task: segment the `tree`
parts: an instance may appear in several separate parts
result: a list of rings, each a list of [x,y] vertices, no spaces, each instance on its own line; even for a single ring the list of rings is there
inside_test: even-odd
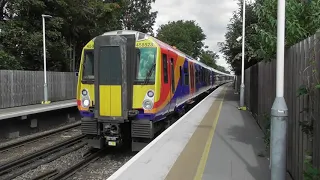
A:
[[[22,67],[25,69],[32,69],[39,70],[42,66],[42,38],[41,13],[44,12],[46,5],[44,2],[37,0],[13,0],[7,3],[7,9],[10,14],[16,14],[13,18],[3,23],[3,29],[0,34],[0,38],[3,46],[3,50],[10,56],[14,56]],[[61,18],[56,17],[47,22],[47,36],[48,60],[48,67],[60,68],[64,69],[65,59],[59,47],[63,49],[66,48],[66,44],[60,32],[62,23]],[[6,56],[0,58],[2,59]]]
[[[203,40],[205,40],[206,36],[203,32],[202,28],[194,21],[186,21],[180,20],[178,21],[174,21],[166,23],[168,24],[161,25],[157,31],[157,37],[158,39],[178,48],[178,49],[194,58],[196,58],[200,57],[201,53],[201,51],[204,45]]]
[[[225,67],[218,65],[217,65],[216,69],[220,71],[225,73],[230,74],[230,72],[225,69]]]
[[[152,7],[151,6],[152,3],[155,3],[155,0],[124,0],[122,3],[123,8],[122,9],[123,14],[122,16],[122,20],[124,28],[126,29],[139,31],[145,33],[152,33],[153,31],[153,26],[158,12],[151,12]]]
[[[246,31],[245,54],[245,68],[249,67],[254,64],[261,61],[270,61],[274,59],[276,55],[277,17],[277,0],[256,0],[255,3],[246,4]],[[319,10],[320,12],[320,0],[306,1],[287,0],[286,3],[286,35],[285,44],[287,48],[315,33],[319,29],[320,19]],[[242,0],[239,0],[239,9],[235,11],[227,27],[227,32],[225,35],[225,42],[220,43],[220,50],[224,55],[226,59],[231,65],[236,74],[240,74],[241,60],[241,40],[239,43],[236,39],[242,35]]]
[[[238,10],[234,12],[232,17],[230,20],[230,24],[227,25],[227,31],[225,35],[225,42],[218,43],[220,48],[220,52],[225,55],[224,56],[227,62],[231,65],[232,69],[237,75],[241,73],[242,47],[242,41],[237,38],[242,37],[242,1],[238,2],[239,7]],[[247,2],[246,7],[246,26],[245,49],[245,67],[251,66],[257,62],[257,58],[253,55],[255,51],[258,47],[256,46],[254,41],[252,41],[252,37],[255,35],[255,31],[253,25],[257,22],[257,18],[254,13],[254,8],[253,4],[248,4]]]
[[[8,2],[6,7],[8,14],[15,14],[8,20],[2,23],[0,37],[0,42],[2,42],[2,49],[3,53],[0,53],[0,59],[9,59],[6,57],[13,57],[17,60],[10,63],[0,62],[7,65],[1,65],[1,68],[17,69],[15,68],[30,70],[38,70],[42,69],[42,23],[41,14],[49,14],[54,17],[46,20],[46,35],[47,55],[48,69],[53,70],[66,71],[70,69],[70,59],[66,53],[69,47],[73,46],[79,56],[75,59],[80,59],[80,54],[81,50],[86,43],[95,36],[99,35],[106,31],[117,29],[121,29],[120,13],[114,12],[121,7],[116,3],[108,3],[102,0],[82,0],[76,1],[66,0],[52,1],[30,0],[13,0]]]
[[[6,3],[7,5],[8,0],[0,0],[0,21],[4,21],[4,19],[5,19],[7,15],[5,9]]]
[[[74,58],[73,61],[77,60],[75,64],[80,64],[80,54],[84,45],[94,37],[104,33],[105,32],[113,30],[122,29],[121,19],[121,9],[120,5],[116,2],[108,2],[101,0],[100,1],[94,0],[86,1],[88,0],[80,0],[76,1],[70,0],[58,1],[58,8],[59,12],[56,16],[62,16],[64,20],[63,26],[62,33],[65,38],[69,46],[68,53],[74,52],[76,56],[68,58]],[[57,10],[51,10],[57,13]]]
[[[303,1],[287,0],[286,3],[286,15],[285,46],[289,47],[315,33],[319,27],[320,21],[320,17],[319,13],[320,9],[320,0],[307,1],[307,3]],[[256,56],[265,61],[269,61],[275,59],[276,55],[277,35],[277,5],[277,0],[258,0],[255,4],[255,13],[258,18],[258,21],[255,25],[256,34],[252,39],[260,48],[256,52]]]
[[[216,53],[210,50],[209,51],[206,47],[206,49],[203,49],[201,54],[200,57],[200,62],[201,62],[211,67],[216,69],[217,68],[216,61],[219,57],[220,56]]]

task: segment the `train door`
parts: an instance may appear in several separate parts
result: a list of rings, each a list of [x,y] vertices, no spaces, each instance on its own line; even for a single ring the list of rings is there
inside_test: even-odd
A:
[[[166,50],[162,50],[162,79],[161,92],[161,96],[165,96],[169,95],[169,96],[171,95],[170,84],[169,73],[170,69],[167,67],[170,67],[168,61],[168,51]],[[168,112],[170,104],[170,102],[168,102],[168,106],[163,110],[163,114],[166,114]]]
[[[184,63],[182,71],[183,71],[183,81],[182,90],[183,96],[191,94],[190,93],[190,75],[189,71],[190,73],[189,65],[187,60],[185,60],[185,63]]]
[[[169,110],[170,112],[173,111],[176,105],[176,100],[175,93],[176,89],[175,82],[175,65],[174,60],[171,56],[169,64],[170,66],[170,86],[171,84],[170,92],[171,90],[170,94],[171,94],[170,106]]]
[[[128,118],[126,112],[132,108],[133,76],[134,72],[134,63],[136,62],[136,58],[135,37],[134,35],[110,35],[108,36],[98,36],[94,41],[94,58],[95,66],[94,64],[95,74],[95,114],[98,119],[102,121],[113,121],[117,120],[122,121]],[[127,56],[123,56],[124,53]]]

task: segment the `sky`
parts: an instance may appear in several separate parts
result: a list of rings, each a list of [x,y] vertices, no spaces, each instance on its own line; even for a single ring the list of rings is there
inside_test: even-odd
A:
[[[210,50],[218,53],[220,57],[217,61],[217,64],[223,66],[229,70],[230,70],[229,66],[224,59],[222,55],[219,51],[217,44],[219,42],[224,42],[224,35],[226,32],[227,23],[228,24],[233,12],[238,8],[237,1],[233,0],[157,0],[152,6],[152,11],[158,11],[158,13],[155,25],[154,30],[158,29],[159,25],[165,24],[169,21],[184,20],[195,20],[203,30],[207,37],[205,41],[205,45],[208,45]]]

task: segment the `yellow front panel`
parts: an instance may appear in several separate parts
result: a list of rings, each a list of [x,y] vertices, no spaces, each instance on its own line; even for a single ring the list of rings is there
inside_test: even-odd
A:
[[[94,84],[81,84],[81,86],[80,93],[82,89],[87,89],[88,91],[88,92],[90,99],[90,106],[93,106],[92,101],[93,103],[95,99],[93,98],[95,98],[94,89]]]
[[[111,100],[111,105],[112,103],[110,110],[111,108],[111,116],[122,116],[122,90],[120,85],[112,85],[114,86],[110,86],[111,90],[111,96],[110,94]]]
[[[133,88],[133,108],[142,108],[142,104],[146,94],[148,91],[149,90],[154,90],[155,85],[134,85]],[[155,98],[157,98],[156,96]]]
[[[120,85],[111,85],[113,86],[107,85],[101,85],[99,86],[100,96],[99,95],[100,103],[100,116],[110,116],[117,117],[122,116],[122,90]]]
[[[99,88],[99,100],[100,108],[99,106],[100,116],[110,116],[111,114],[111,101],[110,97],[111,93],[111,87],[108,85],[100,85]]]

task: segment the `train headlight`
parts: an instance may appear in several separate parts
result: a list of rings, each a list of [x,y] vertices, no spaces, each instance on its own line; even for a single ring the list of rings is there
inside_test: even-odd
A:
[[[86,100],[83,100],[83,105],[84,107],[88,107],[90,105],[90,101],[88,99],[84,99]]]
[[[154,96],[154,92],[150,90],[147,92],[148,97],[152,98]]]
[[[83,89],[82,91],[82,95],[85,96],[87,96],[88,92],[86,89]]]
[[[143,101],[143,105],[142,105],[145,110],[151,110],[153,107],[153,102],[151,100],[147,99]]]

